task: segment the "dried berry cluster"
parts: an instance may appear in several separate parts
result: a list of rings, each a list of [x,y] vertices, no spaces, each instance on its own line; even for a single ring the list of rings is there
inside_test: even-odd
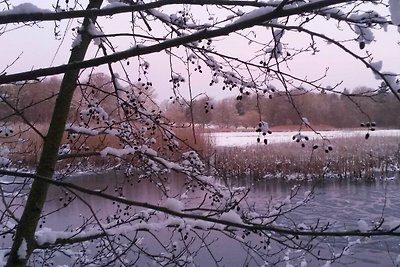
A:
[[[101,107],[99,102],[95,98],[91,98],[88,104],[88,108],[81,111],[79,115],[80,119],[84,124],[86,126],[88,126],[91,121],[94,121],[97,125],[101,124],[99,123],[108,119],[108,115],[102,107]]]
[[[169,98],[172,102],[172,104],[179,103],[180,98],[177,96],[173,97],[175,96],[170,96],[170,98]]]
[[[204,107],[205,113],[208,113],[209,111],[214,109],[214,106],[212,104],[211,105],[209,101],[206,101]]]
[[[365,136],[365,139],[369,139],[370,135],[369,131],[374,131],[376,130],[375,126],[376,128],[376,123],[374,122],[368,122],[364,123],[360,123],[361,128],[362,127],[366,127],[368,130],[368,131]]]
[[[265,139],[266,134],[272,134],[272,131],[269,130],[269,126],[267,122],[263,121],[262,121],[257,125],[256,132],[263,134],[261,135],[264,136],[264,141],[263,139],[264,144],[268,144],[268,141],[266,137]],[[258,144],[261,140],[261,139],[259,136],[257,139]]]
[[[10,137],[14,132],[15,131],[11,128],[7,127],[1,127],[0,130],[0,137]]]
[[[137,80],[140,84],[140,86],[146,90],[147,90],[153,85],[152,82],[148,81],[146,83],[142,82],[142,78],[139,77]]]
[[[176,25],[183,26],[187,25],[187,23],[190,17],[190,14],[188,12],[184,11],[177,11],[179,12],[170,15],[169,18],[172,23]]]
[[[173,88],[174,90],[179,88],[180,87],[180,83],[184,82],[186,80],[179,74],[172,74],[170,79],[169,82],[172,82],[173,86]]]
[[[303,135],[300,133],[297,134],[292,137],[292,138],[295,142],[300,143],[301,143],[301,146],[304,147],[305,147],[305,141],[308,141],[309,139],[309,137],[305,135]]]
[[[149,62],[145,61],[142,62],[144,63],[140,63],[139,66],[140,67],[143,69],[143,73],[145,76],[148,72],[148,70],[150,66]]]
[[[329,153],[329,152],[333,151],[333,147],[330,145],[325,145],[321,146],[324,148],[325,153]],[[316,144],[317,145],[315,145],[312,147],[314,150],[319,148],[320,146]]]

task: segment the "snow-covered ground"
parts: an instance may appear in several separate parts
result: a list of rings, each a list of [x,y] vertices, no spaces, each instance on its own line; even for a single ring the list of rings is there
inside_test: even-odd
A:
[[[257,145],[257,138],[260,137],[261,139],[260,145],[264,145],[263,141],[264,137],[267,139],[269,144],[274,143],[282,143],[293,142],[292,137],[299,132],[274,132],[265,136],[263,136],[256,132],[216,132],[207,134],[211,142],[216,146],[229,146],[227,147]],[[366,130],[343,130],[341,131],[321,131],[317,133],[310,131],[302,131],[301,134],[308,137],[310,141],[317,140],[315,141],[321,140],[321,136],[331,139],[335,138],[352,137],[361,137],[365,136],[369,132]],[[374,131],[370,131],[369,133],[372,139],[375,136],[380,136],[384,137],[389,136],[399,137],[399,143],[400,141],[400,130],[378,130]]]

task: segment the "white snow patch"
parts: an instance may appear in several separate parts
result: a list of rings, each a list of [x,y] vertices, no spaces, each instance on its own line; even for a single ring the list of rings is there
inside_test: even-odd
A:
[[[400,263],[400,254],[399,254],[396,259],[395,263],[397,264]]]
[[[172,198],[168,198],[164,201],[163,206],[171,211],[180,212],[184,209],[184,203],[176,199]]]
[[[96,28],[96,27],[91,21],[88,25],[88,29],[87,29],[89,34],[93,37],[94,36],[104,36],[104,34],[101,30]],[[103,42],[103,38],[101,37],[94,37],[93,40],[94,44],[98,46]]]
[[[273,11],[275,9],[272,7],[261,7],[249,12],[242,15],[241,17],[234,21],[234,23],[240,23],[244,21],[252,19],[256,17],[265,15]]]
[[[382,70],[383,61],[382,63],[382,61],[378,61],[376,62],[372,62],[370,63],[371,67],[375,70],[372,70],[374,75],[377,80],[379,80],[382,78],[374,71],[378,71],[378,72]]]
[[[359,42],[363,42],[366,44],[370,44],[374,39],[375,38],[373,33],[369,27],[368,25],[362,24],[357,24],[353,26],[355,33],[359,35],[358,40]]]
[[[309,228],[306,224],[302,223],[298,224],[297,227],[299,229],[303,229],[301,230],[305,229],[308,229]]]
[[[80,45],[82,41],[82,37],[81,34],[78,34],[73,41],[71,45],[71,49],[72,49]]]
[[[310,125],[310,123],[307,117],[302,117],[302,120],[304,124],[309,125]]]
[[[71,149],[70,144],[62,144],[59,149],[58,154],[59,155],[64,155],[69,154],[71,153]]]
[[[234,210],[230,210],[229,212],[225,213],[220,216],[220,219],[226,221],[238,224],[243,224],[243,222],[241,218]]]
[[[400,84],[397,79],[397,75],[395,73],[391,72],[384,72],[383,74],[385,78],[385,83],[389,86],[394,90],[396,91],[400,89]]]
[[[155,157],[157,156],[157,152],[154,150],[150,148],[146,145],[143,145],[139,147],[141,153],[146,154],[146,155]]]
[[[10,150],[5,146],[0,146],[0,167],[7,167],[11,165],[11,161],[8,157]]]
[[[100,151],[100,155],[103,156],[112,155],[117,157],[121,157],[125,155],[132,154],[134,154],[137,149],[136,150],[133,148],[128,148],[120,149],[109,147],[107,147]]]
[[[320,10],[325,13],[326,19],[328,20],[333,16],[341,18],[345,18],[346,16],[346,15],[342,10],[338,8],[327,7]]]
[[[257,145],[256,139],[260,133],[254,132],[214,132],[212,133],[203,134],[206,138],[210,138],[215,146],[236,147],[244,147],[253,145]],[[327,138],[331,139],[338,138],[357,137],[361,137],[365,136],[365,130],[343,130],[341,131],[319,131],[320,134]],[[292,142],[294,132],[274,132],[274,134],[268,136],[268,144],[287,143]],[[375,136],[389,136],[400,137],[400,130],[376,130],[374,133]],[[301,131],[304,135],[308,136],[310,141],[316,141],[320,140],[320,136],[315,133],[311,131]]]
[[[4,259],[5,254],[9,251],[6,250],[0,250],[0,267],[6,266],[5,265],[6,263]]]
[[[18,14],[22,14],[41,13],[49,13],[53,12],[47,9],[42,9],[31,3],[23,3],[16,6],[9,10],[1,11],[0,14],[5,15]]]
[[[73,232],[69,232],[53,231],[52,229],[44,227],[45,228],[40,229],[39,231],[35,232],[35,238],[38,245],[42,245],[48,243],[48,244],[52,244],[59,238],[69,238],[77,234]]]
[[[27,243],[25,239],[23,239],[21,244],[18,250],[17,254],[19,259],[24,260],[22,259],[26,259],[27,253]]]
[[[213,227],[214,224],[213,223],[201,220],[187,220],[187,223],[191,225],[192,227],[204,230],[207,230]]]
[[[104,9],[117,7],[124,6],[129,6],[129,4],[121,2],[120,0],[108,0],[109,4],[108,4],[101,9]]]
[[[94,136],[99,134],[100,132],[97,130],[95,130],[83,127],[70,125],[65,127],[65,130],[83,134],[90,135]]]
[[[357,223],[358,229],[359,231],[363,233],[367,232],[369,228],[367,222],[361,219],[360,220],[359,219]]]

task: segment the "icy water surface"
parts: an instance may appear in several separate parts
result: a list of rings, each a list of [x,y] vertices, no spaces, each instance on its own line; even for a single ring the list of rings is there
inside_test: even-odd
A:
[[[361,181],[327,181],[316,184],[315,191],[315,198],[304,207],[302,207],[294,212],[291,217],[298,222],[303,222],[307,225],[312,224],[319,219],[321,223],[328,222],[334,225],[334,228],[349,229],[358,229],[357,223],[359,219],[367,222],[370,227],[383,216],[386,222],[392,221],[400,221],[400,193],[399,195],[400,184],[398,180],[391,180],[389,181],[373,181],[369,182]],[[357,266],[361,267],[366,266],[399,266],[395,264],[396,259],[400,253],[400,237],[389,237],[381,238],[362,239],[363,243],[352,248],[350,255],[344,257],[336,263],[331,264],[331,266]],[[256,195],[257,201],[261,202],[265,192],[278,194],[284,194],[284,187],[273,186],[269,187],[267,185],[263,188],[257,190]],[[307,266],[322,266],[324,262],[312,262]],[[338,247],[345,240],[338,239],[336,240]],[[309,186],[305,185],[303,190]],[[352,238],[353,241],[358,238]]]
[[[301,185],[298,195],[301,196],[314,186],[315,197],[311,202],[290,214],[288,218],[307,225],[314,225],[317,220],[322,224],[329,222],[334,228],[347,229],[357,229],[357,221],[360,219],[365,220],[370,227],[383,215],[385,222],[400,220],[400,181],[398,173],[392,180],[378,181],[343,181],[331,180],[315,183],[308,182]],[[400,252],[400,238],[392,237],[380,237],[382,238],[362,239],[362,244],[353,247],[350,254],[331,264],[333,266],[371,267],[376,266],[396,266],[395,262]],[[81,224],[83,220],[92,216],[88,206],[90,205],[98,218],[105,218],[113,215],[118,207],[116,203],[90,195],[84,195],[85,203],[76,199],[59,212],[46,216],[45,221],[41,221],[42,226],[56,230],[72,229]],[[153,183],[132,181],[128,182],[121,176],[112,173],[105,175],[85,175],[69,178],[71,182],[93,189],[104,189],[110,193],[116,193],[115,188],[119,189],[126,198],[158,204],[160,200],[161,195]],[[255,180],[247,178],[245,179],[232,179],[231,183],[252,188],[249,204],[255,205],[258,210],[262,211],[270,200],[284,199],[296,182],[282,182],[278,180]],[[216,257],[223,259],[219,266],[261,266],[260,262],[249,261],[242,247],[228,238],[217,234],[219,241],[214,243],[211,247]],[[65,191],[52,185],[46,205],[46,212],[50,212],[64,207],[66,201],[71,195],[65,195]],[[203,251],[196,256],[194,263],[198,266],[215,266],[208,253]],[[293,251],[289,261],[284,260],[285,252],[276,257],[277,266],[300,266],[300,259],[291,258],[295,253]],[[173,177],[169,185],[174,192],[182,194],[183,182],[179,177]],[[332,243],[331,248],[338,252],[345,244],[345,238],[338,238],[334,240],[326,240]],[[316,261],[313,257],[305,256],[308,266],[323,266],[326,261]],[[152,262],[142,257],[137,266],[146,266]],[[170,235],[166,232],[156,233],[162,239],[169,241]],[[55,259],[56,266],[63,264],[68,259],[64,258]],[[2,240],[1,247],[7,246],[6,242]],[[357,238],[351,238],[352,242]],[[151,242],[146,245],[152,246]]]
[[[309,182],[301,185],[298,195],[301,196],[315,185],[315,197],[308,205],[297,210],[289,216],[298,223],[302,222],[308,225],[313,225],[319,219],[321,224],[329,222],[334,227],[344,229],[357,229],[357,221],[361,219],[366,221],[370,226],[383,215],[386,221],[400,220],[400,184],[399,179],[394,177],[394,180],[378,181],[326,181],[315,184]],[[395,266],[394,262],[400,253],[400,238],[388,237],[362,240],[363,244],[351,248],[351,255],[345,256],[330,266]],[[267,202],[273,199],[283,199],[288,195],[295,182],[282,182],[275,180],[268,181],[264,180],[258,181],[247,178],[230,181],[240,186],[247,186],[253,188],[250,198],[259,210],[263,210]],[[216,255],[223,258],[223,266],[242,266],[248,264],[252,266],[259,266],[254,262],[246,263],[246,256],[241,247],[227,238],[219,236],[220,241],[212,245]],[[49,216],[45,226],[62,230],[67,225],[73,225],[83,220],[77,215],[89,213],[86,205],[79,201],[73,201],[59,216]],[[158,203],[161,195],[152,183],[140,182],[142,183],[133,182],[132,184],[126,183],[122,188],[123,193],[127,198],[154,203]],[[112,176],[100,177],[84,176],[75,178],[74,182],[92,188],[100,189],[110,185],[107,181],[113,180],[111,184],[123,186],[121,177]],[[91,204],[99,217],[103,217],[113,213],[116,207],[112,202],[87,195],[84,200]],[[46,209],[50,211],[61,207],[62,203],[58,198],[60,193],[59,189],[53,188],[50,194]],[[195,261],[199,266],[209,266],[213,263],[207,254],[200,254]],[[171,189],[179,192],[182,187],[182,183],[178,177],[170,183]],[[319,262],[314,259],[306,257],[309,266],[321,266],[326,262]],[[345,239],[337,238],[331,248],[338,248],[343,246]],[[285,266],[290,263],[296,266],[300,261],[287,262],[282,261],[276,266]],[[353,242],[357,238],[352,238]]]

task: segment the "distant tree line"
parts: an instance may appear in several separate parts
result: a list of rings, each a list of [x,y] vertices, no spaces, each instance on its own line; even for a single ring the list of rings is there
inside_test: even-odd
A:
[[[358,127],[362,122],[375,121],[378,127],[400,127],[400,108],[393,94],[361,87],[350,92],[334,93],[315,93],[297,89],[290,92],[290,99],[283,93],[279,93],[263,95],[249,94],[244,93],[238,97],[233,97],[217,100],[204,96],[197,97],[191,101],[182,101],[182,99],[174,99],[163,103],[164,115],[178,123],[193,123],[202,125],[211,124],[223,127],[255,127],[260,120],[267,121],[271,126],[286,125],[297,125],[302,123],[302,118],[307,118],[311,125],[318,126],[328,126],[338,128],[351,128]],[[0,87],[0,117],[4,121],[16,121],[21,120],[21,114],[28,121],[39,123],[49,122],[59,88],[61,82],[57,77],[28,84],[21,85],[19,90],[17,85],[5,85]],[[79,105],[82,100],[94,97],[103,101],[109,101],[103,96],[91,96],[91,88],[101,88],[104,96],[113,91],[112,84],[109,77],[102,73],[96,73],[91,76],[90,80],[85,81],[80,84],[80,93],[75,96],[73,105]],[[110,114],[116,103],[102,103]],[[71,108],[70,119],[76,118],[79,114],[74,114],[77,109]],[[154,88],[149,88],[149,94],[154,95]]]
[[[16,122],[24,120],[34,123],[46,123],[50,122],[56,99],[62,81],[56,77],[52,78],[11,85],[0,85],[0,120],[4,122]],[[102,106],[108,114],[112,115],[117,113],[116,108],[118,106],[115,100],[111,100],[107,97],[115,91],[111,77],[103,73],[94,73],[88,78],[82,80],[78,85],[79,90],[75,93],[69,115],[69,120],[72,121],[80,116],[78,107],[83,103],[87,106],[94,101]],[[134,94],[142,94],[143,101],[151,105],[155,105],[149,102],[149,96],[154,96],[154,89],[148,84],[139,82],[131,86],[125,86],[123,91],[138,91]],[[139,88],[143,88],[145,93],[139,92]]]
[[[400,127],[400,107],[394,96],[384,90],[374,90],[369,88],[361,87],[348,92],[333,93],[329,92],[317,93],[296,89],[287,94],[279,93],[263,95],[249,94],[244,93],[238,97],[231,97],[216,101],[207,97],[201,97],[192,101],[190,105],[180,103],[174,100],[165,105],[166,114],[176,121],[185,122],[191,122],[193,117],[193,122],[202,125],[211,124],[223,127],[255,127],[260,120],[267,121],[271,126],[286,125],[298,125],[305,122],[301,119],[305,117],[312,126],[326,126],[338,128],[352,128],[357,127],[364,122],[375,122],[378,127]]]
[[[0,117],[2,121],[21,121],[23,118],[31,122],[49,122],[50,120],[55,101],[60,85],[60,80],[56,78],[51,78],[41,81],[11,85],[4,85],[0,86]]]

